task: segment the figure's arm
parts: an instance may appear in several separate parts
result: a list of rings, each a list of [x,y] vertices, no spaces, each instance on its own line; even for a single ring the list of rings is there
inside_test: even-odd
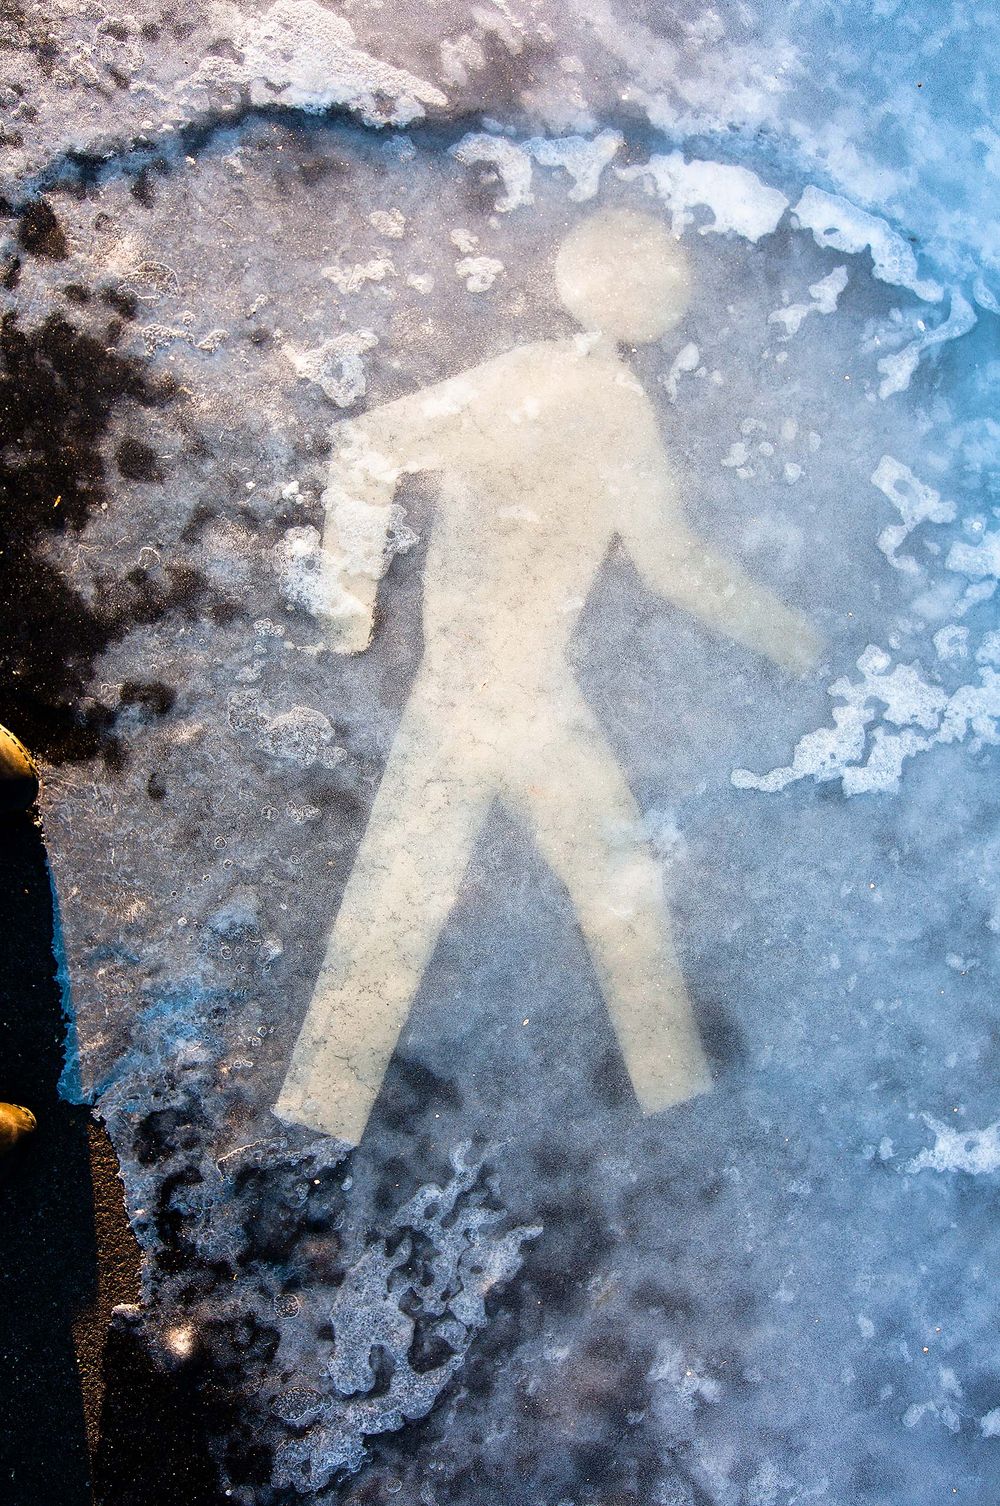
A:
[[[334,447],[323,497],[325,516],[317,613],[325,619],[328,645],[335,652],[349,654],[363,651],[371,640],[378,585],[389,563],[391,531],[403,516],[393,497],[401,474],[423,468],[427,461],[413,453],[414,435],[422,427],[416,399],[404,398],[337,426],[334,432]]]
[[[786,606],[766,588],[756,583],[738,566],[716,554],[688,528],[667,470],[667,462],[658,443],[650,464],[636,467],[632,497],[620,530],[639,571],[648,585],[669,601],[699,617],[714,632],[729,637],[791,671],[800,673],[817,663],[823,640],[804,616]]]
[[[440,462],[434,446],[450,418],[475,398],[475,389],[462,376],[440,382],[370,411],[357,420],[343,422],[334,432],[334,451],[323,496],[325,512],[318,614],[326,619],[329,646],[337,653],[357,653],[367,648],[372,634],[378,585],[389,563],[392,527],[401,521],[402,511],[392,500],[401,474],[436,468]]]
[[[389,528],[399,471],[373,461],[378,452],[370,450],[358,429],[349,437],[342,432],[330,466],[324,495],[325,519],[322,542],[321,581],[317,613],[325,619],[328,645],[335,652],[349,654],[365,650],[371,638],[378,583],[385,569]]]

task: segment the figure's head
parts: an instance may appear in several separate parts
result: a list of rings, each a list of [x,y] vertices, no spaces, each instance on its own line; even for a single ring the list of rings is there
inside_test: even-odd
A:
[[[606,209],[580,222],[567,236],[558,253],[555,270],[557,291],[565,307],[586,330],[598,330],[616,340],[642,344],[660,337],[682,318],[689,300],[689,271],[686,255],[661,222],[644,213],[626,209]]]

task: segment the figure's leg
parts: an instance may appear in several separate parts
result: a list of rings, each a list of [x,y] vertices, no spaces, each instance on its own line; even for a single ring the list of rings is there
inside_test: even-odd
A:
[[[613,754],[582,701],[557,725],[550,724],[536,740],[530,766],[507,784],[511,794],[531,811],[538,847],[570,892],[640,1105],[651,1113],[710,1089],[711,1078],[669,931],[661,870],[648,848],[636,803]]]
[[[275,1111],[279,1117],[358,1143],[413,998],[455,897],[489,798],[486,774],[469,759],[467,746],[447,744],[447,727],[435,728],[430,717],[411,705],[397,734],[329,940],[326,955]]]

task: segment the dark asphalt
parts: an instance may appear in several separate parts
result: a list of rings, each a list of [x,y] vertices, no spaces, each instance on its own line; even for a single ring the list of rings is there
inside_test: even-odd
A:
[[[42,836],[32,816],[13,816],[0,824],[0,1100],[22,1103],[35,1113],[39,1127],[0,1164],[0,1506],[180,1506],[216,1506],[221,1501],[204,1436],[201,1409],[191,1382],[156,1370],[128,1323],[109,1324],[113,1305],[137,1301],[140,1256],[126,1219],[115,1154],[104,1131],[87,1108],[61,1102],[57,1092],[64,1032],[52,945],[52,901]]]

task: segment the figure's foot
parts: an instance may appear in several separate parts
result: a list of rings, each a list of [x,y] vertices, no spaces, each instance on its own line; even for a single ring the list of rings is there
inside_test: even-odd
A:
[[[16,736],[5,727],[0,726],[0,816],[25,811],[33,805],[39,792],[39,775],[32,756]]]
[[[0,1103],[0,1156],[4,1155],[22,1138],[36,1129],[36,1120],[31,1111],[17,1105],[6,1103]]]
[[[633,1062],[631,1071],[633,1087],[644,1115],[654,1114],[712,1091],[713,1081],[709,1065],[699,1044],[690,1042],[687,1051],[669,1056],[647,1058],[641,1063]]]
[[[359,1144],[367,1121],[370,1101],[367,1095],[363,1104],[334,1092],[320,1096],[314,1096],[297,1090],[292,1086],[286,1085],[272,1111],[276,1118],[286,1125],[303,1127],[352,1147]]]

